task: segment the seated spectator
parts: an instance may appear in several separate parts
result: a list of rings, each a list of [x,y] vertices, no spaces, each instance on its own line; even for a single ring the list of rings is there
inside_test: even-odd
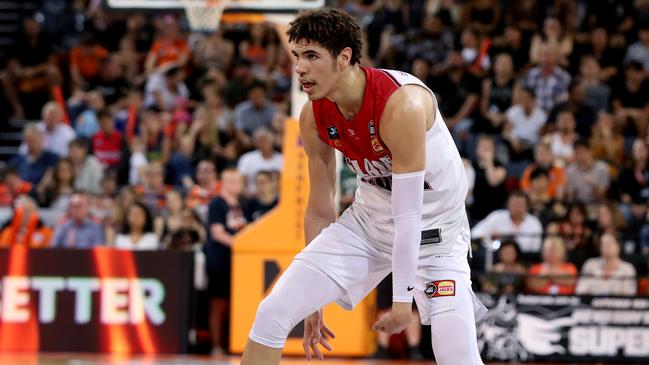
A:
[[[580,136],[590,136],[593,124],[595,123],[596,115],[594,109],[587,104],[587,100],[586,87],[580,79],[576,78],[569,84],[568,91],[568,99],[564,102],[557,103],[550,112],[548,119],[549,123],[553,124],[557,122],[559,113],[566,111],[572,112],[575,122],[575,127],[573,128]]]
[[[548,188],[548,195],[552,198],[561,198],[564,194],[566,183],[566,178],[564,168],[559,164],[555,163],[554,157],[552,153],[551,147],[548,143],[540,142],[534,146],[534,162],[525,168],[519,182],[521,190],[528,192],[531,188],[531,174],[535,169],[540,168],[544,169],[547,171],[549,179]]]
[[[172,15],[167,15],[162,18],[159,30],[161,34],[156,39],[148,53],[145,62],[145,73],[150,74],[169,64],[176,64],[183,68],[189,59],[190,51],[185,37],[181,35],[178,22]]]
[[[476,152],[477,160],[473,162],[473,168],[475,172],[475,184],[473,190],[474,201],[470,209],[471,215],[471,219],[476,221],[482,219],[493,211],[502,207],[507,197],[507,191],[505,185],[506,171],[500,162],[495,159],[495,143],[492,137],[483,135],[478,138]]]
[[[98,113],[100,130],[92,137],[92,150],[94,155],[101,164],[106,168],[113,169],[117,169],[120,164],[121,154],[122,149],[125,142],[120,132],[115,129],[115,123],[112,114],[107,111],[102,111]]]
[[[101,226],[93,221],[89,213],[89,199],[86,194],[78,193],[74,193],[70,199],[68,215],[67,220],[56,228],[52,242],[52,247],[67,248],[91,248],[97,246],[101,246],[105,244],[104,232]]]
[[[0,184],[0,207],[10,207],[18,196],[29,194],[32,190],[33,184],[20,178],[18,171],[10,166],[4,169],[2,182]]]
[[[481,41],[479,33],[474,28],[466,28],[461,31],[460,40],[462,48],[461,52],[464,63],[468,66],[470,71],[477,76],[480,76],[491,69],[491,61],[487,52],[481,52]]]
[[[67,157],[68,153],[69,143],[76,137],[74,130],[63,121],[63,111],[60,105],[56,101],[51,101],[43,106],[42,113],[42,117],[43,121],[37,123],[36,128],[43,136],[43,149],[60,157]],[[20,153],[23,154],[27,153],[27,146],[24,142],[20,147]]]
[[[506,124],[503,131],[503,138],[508,143],[510,150],[510,155],[513,160],[531,159],[531,149],[533,145],[539,141],[541,131],[547,120],[547,114],[540,108],[536,104],[534,90],[527,88],[520,89],[519,103],[516,103],[506,111]]]
[[[21,179],[25,180],[34,185],[39,184],[47,172],[55,166],[59,157],[55,154],[44,150],[43,142],[44,136],[36,124],[29,124],[25,126],[23,134],[24,138],[24,143],[26,147],[26,154],[16,154],[10,161],[9,165],[16,169]]]
[[[619,232],[625,229],[626,223],[624,216],[618,207],[616,203],[600,203],[597,208],[596,231],[600,237],[606,233],[615,235]]]
[[[170,122],[169,113],[157,113],[152,110],[148,110],[142,113],[142,119],[140,126],[139,135],[144,146],[146,157],[149,161],[159,161],[165,165],[169,160],[172,148],[172,135],[168,126]]]
[[[183,209],[181,213],[181,220],[179,225],[176,230],[167,232],[163,240],[165,248],[170,249],[190,249],[195,245],[204,243],[207,238],[205,226],[196,212],[189,209]]]
[[[553,16],[549,16],[545,18],[543,25],[543,34],[535,34],[532,39],[530,51],[530,62],[535,63],[541,63],[542,57],[543,47],[551,47],[557,50],[559,66],[567,67],[569,64],[569,56],[572,52],[573,48],[573,42],[570,35],[562,29],[562,26],[558,18]]]
[[[513,294],[519,292],[523,287],[526,268],[519,262],[521,253],[518,245],[515,240],[509,239],[502,242],[498,251],[498,257],[499,261],[493,266],[485,278],[482,290],[493,293],[502,293]]]
[[[249,222],[255,221],[272,209],[278,204],[279,194],[279,186],[278,181],[279,177],[279,173],[275,171],[260,171],[256,174],[255,181],[256,188],[254,196],[250,200],[244,209],[244,211],[246,218]]]
[[[478,31],[480,35],[487,36],[492,35],[500,24],[503,16],[500,2],[495,0],[474,0],[463,3],[461,18],[461,27],[472,27]]]
[[[521,29],[511,25],[505,27],[502,37],[495,37],[493,40],[493,47],[490,49],[493,55],[502,54],[507,54],[511,56],[513,63],[513,69],[515,73],[519,73],[528,63],[529,57],[529,44],[524,41]]]
[[[586,104],[593,109],[596,113],[608,110],[610,101],[611,91],[610,87],[603,81],[601,76],[602,72],[599,61],[593,55],[586,55],[581,58],[579,77],[586,92]]]
[[[70,74],[73,89],[86,89],[89,83],[93,81],[97,78],[100,72],[102,62],[107,58],[109,54],[106,48],[100,44],[91,33],[87,33],[82,36],[81,42],[70,50]]]
[[[49,94],[51,87],[60,83],[61,76],[53,50],[53,44],[47,37],[46,33],[42,32],[40,24],[34,17],[27,17],[22,21],[23,29],[15,43],[15,48],[6,54],[11,55],[8,61],[6,71],[0,74],[4,94],[12,106],[14,117],[34,119],[38,118],[38,104],[32,100],[39,92]],[[23,102],[30,107],[25,110]]]
[[[280,172],[282,168],[283,162],[282,154],[274,150],[273,145],[273,134],[267,128],[260,128],[254,132],[254,144],[256,149],[242,155],[239,160],[237,168],[243,176],[246,184],[246,190],[248,195],[254,194],[256,190],[255,178],[260,171],[273,171]]]
[[[103,167],[101,164],[93,155],[89,154],[89,143],[87,139],[77,138],[70,143],[69,152],[69,160],[73,163],[75,171],[75,177],[74,184],[75,190],[95,194],[99,194],[101,191],[100,183],[104,174]]]
[[[543,45],[540,51],[539,64],[528,71],[523,80],[523,85],[534,90],[538,106],[546,112],[550,112],[554,106],[568,99],[568,88],[572,77],[558,65],[558,50],[554,47],[547,45]]]
[[[249,148],[253,145],[251,138],[254,134],[256,130],[262,127],[271,128],[272,121],[276,108],[270,101],[267,96],[267,92],[266,85],[259,81],[252,84],[248,90],[248,100],[237,105],[234,112],[235,116],[236,137],[244,148]]]
[[[542,224],[545,224],[553,218],[552,206],[554,201],[553,200],[548,193],[549,179],[548,172],[544,169],[538,168],[533,170],[530,176],[531,186],[527,194],[530,205],[530,213],[538,218]]]
[[[636,271],[633,265],[625,261],[620,258],[620,244],[614,235],[610,233],[604,233],[600,240],[600,257],[594,257],[587,260],[583,265],[576,289],[576,293],[582,295],[621,296],[635,296],[637,288],[636,277]]]
[[[153,224],[153,217],[145,204],[139,202],[135,202],[127,209],[125,221],[121,231],[115,238],[115,247],[119,249],[132,250],[156,250],[160,247],[159,237],[155,234]]]
[[[33,193],[40,207],[46,207],[59,212],[67,212],[70,199],[74,191],[75,173],[73,163],[68,159],[60,159],[54,169],[44,177],[43,181],[37,187]]]
[[[637,62],[641,64],[646,72],[649,72],[649,22],[645,21],[639,25],[638,32],[638,40],[634,43],[629,46],[626,54],[624,60],[625,63],[633,62]]]
[[[578,135],[575,130],[576,124],[574,115],[570,110],[565,110],[558,113],[556,124],[556,131],[551,134],[550,139],[550,145],[554,158],[563,161],[564,165],[570,164],[574,157],[574,144],[578,138]]]
[[[32,199],[27,196],[23,195],[17,198],[15,203],[11,221],[5,225],[0,233],[0,247],[11,247],[15,245],[21,245],[33,248],[41,248],[50,246],[52,235],[52,230],[48,227],[44,225],[40,218],[38,207]]]
[[[620,133],[619,128],[614,119],[613,115],[607,112],[602,112],[598,114],[597,120],[593,128],[590,143],[592,154],[595,159],[603,161],[616,168],[621,167],[624,161],[624,138]]]
[[[636,62],[631,62],[624,67],[624,77],[612,84],[612,108],[617,121],[622,127],[624,135],[637,135],[643,137],[646,133],[647,117],[645,109],[649,102],[646,95],[649,95],[649,80],[646,79],[644,70],[642,65]]]
[[[479,128],[474,128],[474,130],[486,133],[494,132],[499,133],[502,129],[506,121],[506,116],[505,112],[511,107],[514,90],[514,72],[512,58],[508,53],[499,53],[495,59],[493,70],[493,76],[485,79],[482,84],[482,96],[480,106],[480,110],[482,115],[489,124],[485,125],[481,124]]]
[[[522,251],[528,253],[532,253],[539,252],[541,247],[541,239],[543,231],[540,221],[534,216],[528,213],[529,205],[526,194],[520,192],[513,192],[507,201],[507,210],[503,209],[497,210],[491,213],[483,220],[473,227],[471,234],[472,238],[489,239],[508,237],[514,237],[519,244]]]
[[[576,280],[578,272],[574,264],[566,261],[566,251],[563,239],[556,236],[551,236],[544,239],[542,254],[543,262],[534,265],[529,269],[528,274],[527,287],[529,292],[534,294],[557,295],[569,295],[574,294]]]
[[[105,109],[106,105],[105,101],[101,93],[95,89],[86,93],[83,97],[84,99],[83,104],[79,107],[83,109],[77,117],[74,123],[74,128],[77,136],[89,139],[93,137],[100,129],[98,114]]]
[[[595,247],[593,241],[593,234],[592,230],[587,223],[587,215],[585,206],[580,203],[573,203],[568,209],[566,214],[559,226],[559,232],[565,243],[568,253],[569,261],[575,263],[579,268],[586,259],[595,256]]]
[[[189,90],[184,81],[186,77],[184,70],[180,67],[174,65],[150,75],[145,87],[145,91],[144,108],[156,107],[158,110],[171,112],[175,110],[179,107],[184,107],[189,97]]]
[[[617,75],[621,56],[618,51],[610,46],[609,38],[609,34],[606,28],[598,25],[596,25],[590,33],[588,43],[581,52],[573,52],[573,59],[572,64],[575,65],[579,64],[579,57],[586,55],[590,55],[597,61],[601,68],[598,76],[602,81],[607,82],[613,77]]]
[[[209,160],[203,160],[198,163],[196,170],[196,183],[191,188],[188,194],[187,201],[187,207],[191,209],[197,209],[201,210],[206,209],[210,202],[220,193],[221,185],[218,179],[215,164]]]
[[[574,144],[575,156],[575,161],[566,168],[566,176],[568,182],[566,192],[568,200],[587,204],[596,202],[603,199],[610,185],[610,173],[606,163],[594,159],[587,141],[583,140],[579,140]]]
[[[142,184],[137,186],[136,187],[136,191],[140,197],[140,199],[147,207],[150,212],[155,216],[157,216],[162,213],[166,205],[166,195],[172,188],[164,183],[165,174],[164,167],[159,161],[153,161],[141,169],[142,179]]]
[[[630,165],[622,170],[618,177],[618,191],[620,195],[622,203],[628,205],[634,198],[649,199],[649,150],[644,140],[640,139],[637,139],[633,142]]]
[[[206,265],[209,283],[210,307],[209,321],[212,338],[213,353],[223,353],[224,339],[224,328],[230,296],[231,270],[231,249],[234,235],[246,226],[247,222],[243,210],[242,194],[244,190],[243,178],[237,170],[232,168],[226,168],[221,175],[222,186],[221,195],[213,200],[209,205],[207,226],[208,230],[208,239],[204,247],[206,258]]]
[[[158,237],[164,238],[167,232],[177,230],[180,225],[182,212],[186,207],[184,198],[181,192],[177,190],[171,190],[166,193],[165,209],[163,210],[161,215],[154,217],[154,231]]]

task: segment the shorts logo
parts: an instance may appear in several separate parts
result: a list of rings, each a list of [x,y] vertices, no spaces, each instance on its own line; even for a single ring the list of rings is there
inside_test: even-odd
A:
[[[425,294],[430,298],[448,296],[455,296],[455,280],[442,280],[440,281],[436,281],[430,282],[426,284]]]

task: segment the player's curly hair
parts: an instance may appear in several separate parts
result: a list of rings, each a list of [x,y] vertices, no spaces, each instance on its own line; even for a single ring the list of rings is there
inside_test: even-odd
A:
[[[289,28],[287,32],[289,42],[304,40],[316,42],[326,49],[335,57],[345,48],[348,47],[352,50],[352,54],[350,62],[352,65],[359,63],[363,46],[360,27],[354,18],[347,13],[341,10],[333,8],[321,8],[302,12],[289,24]]]

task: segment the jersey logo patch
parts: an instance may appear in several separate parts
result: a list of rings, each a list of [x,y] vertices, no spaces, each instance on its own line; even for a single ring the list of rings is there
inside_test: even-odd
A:
[[[327,127],[327,130],[328,138],[331,140],[340,138],[340,136],[336,127],[334,126],[330,126],[332,127]]]
[[[368,124],[368,128],[370,135],[372,148],[375,154],[381,154],[384,150],[384,149],[378,139],[376,133],[375,125],[373,120],[370,120]]]
[[[455,296],[455,280],[442,280],[438,281],[427,282],[424,292],[428,298],[440,297],[447,296]]]

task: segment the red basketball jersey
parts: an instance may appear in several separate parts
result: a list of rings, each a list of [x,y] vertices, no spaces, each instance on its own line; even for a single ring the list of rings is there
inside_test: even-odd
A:
[[[339,150],[344,154],[346,163],[364,182],[391,190],[391,175],[392,171],[391,154],[380,138],[379,127],[386,102],[389,98],[401,85],[397,79],[385,70],[360,66],[366,76],[366,85],[362,104],[358,113],[351,119],[346,119],[340,112],[335,103],[325,98],[312,102],[314,117],[320,138],[326,143]]]

